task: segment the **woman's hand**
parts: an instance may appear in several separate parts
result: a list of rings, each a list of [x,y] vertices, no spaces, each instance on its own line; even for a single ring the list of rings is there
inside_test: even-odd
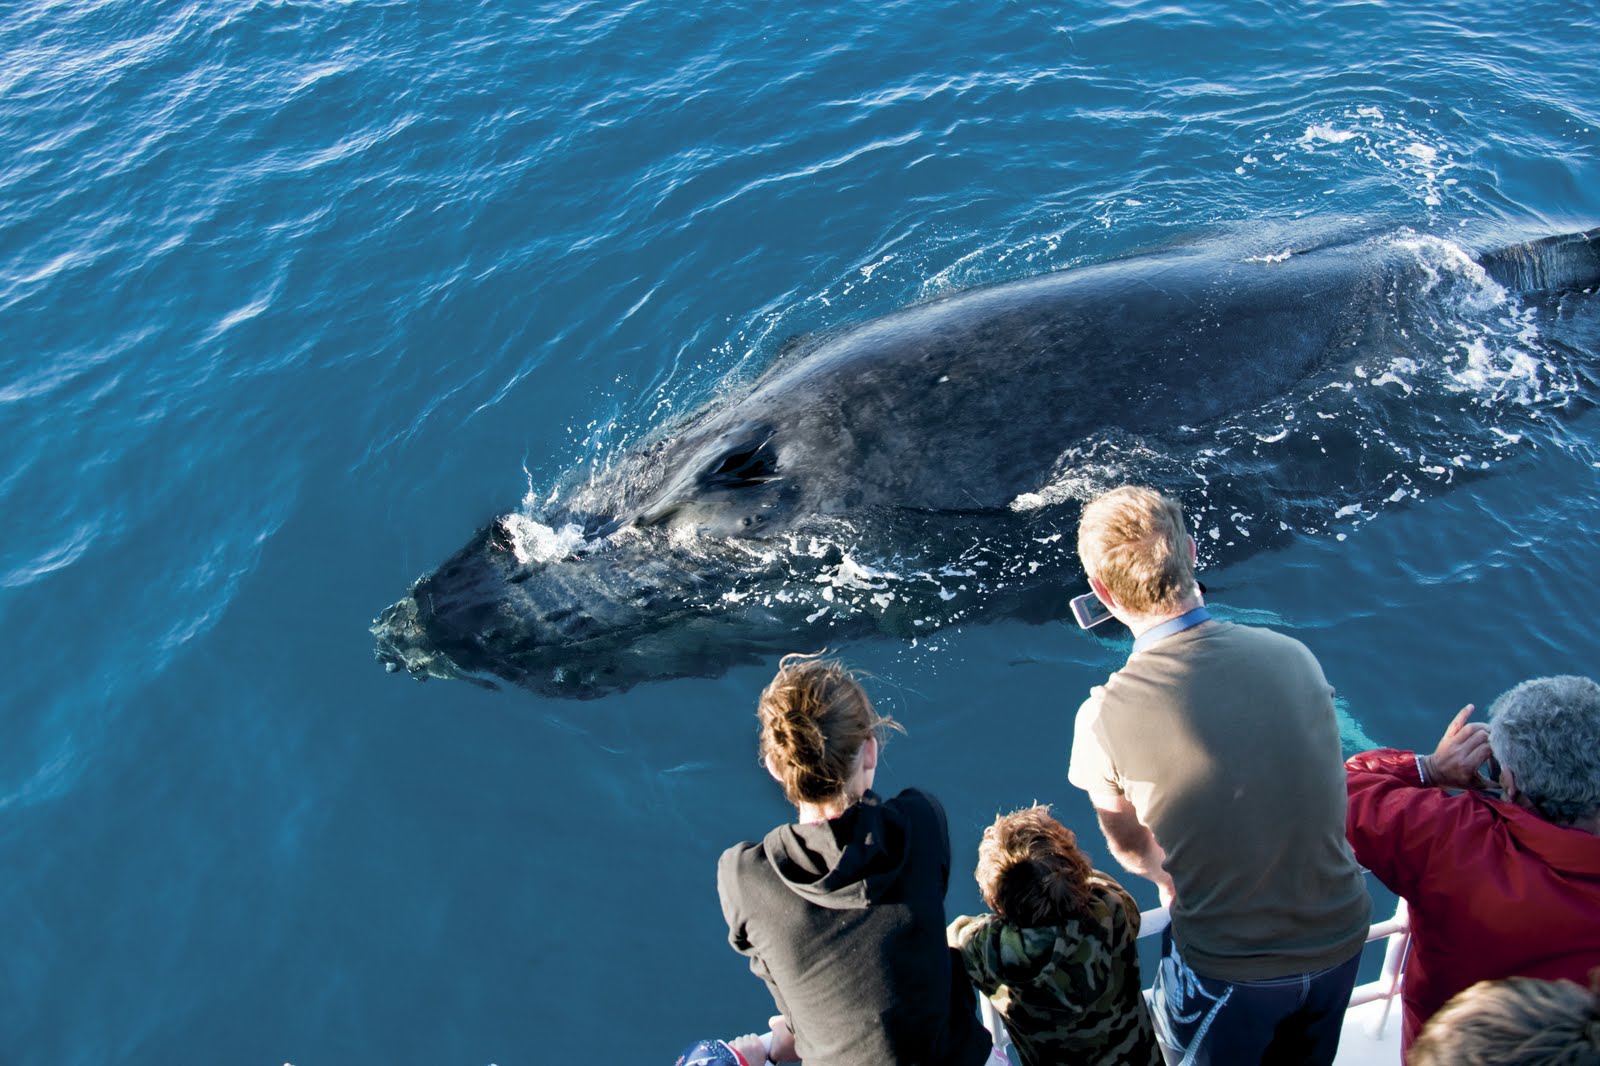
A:
[[[773,1063],[788,1063],[800,1061],[795,1047],[794,1038],[785,1017],[780,1014],[769,1018],[769,1025],[772,1035],[771,1047],[768,1056]]]
[[[1433,753],[1422,758],[1426,783],[1432,786],[1462,789],[1486,788],[1489,783],[1477,773],[1477,769],[1492,756],[1487,726],[1482,723],[1470,723],[1466,721],[1476,708],[1468,703],[1452,720]]]
[[[731,1048],[739,1055],[748,1066],[761,1066],[768,1061],[766,1051],[760,1036],[753,1034],[749,1034],[726,1041]]]

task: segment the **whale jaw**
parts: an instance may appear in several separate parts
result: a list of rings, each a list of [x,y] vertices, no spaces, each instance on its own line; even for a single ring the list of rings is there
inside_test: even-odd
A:
[[[433,678],[461,680],[491,690],[498,690],[500,686],[493,681],[461,668],[446,654],[433,646],[421,624],[415,598],[408,595],[386,609],[374,620],[369,630],[375,637],[375,658],[391,673],[404,671],[417,681],[424,681]]]
[[[726,670],[728,656],[751,660],[770,650],[765,641],[753,646],[743,630],[752,627],[753,604],[730,612],[719,599],[719,578],[728,578],[732,564],[746,562],[745,551],[728,560],[718,552],[674,549],[669,530],[626,528],[572,546],[557,559],[522,558],[502,519],[479,531],[463,548],[373,620],[374,654],[390,673],[404,672],[417,680],[456,679],[499,688],[490,678],[557,698],[592,699],[627,690],[644,681],[675,677],[712,677]],[[764,634],[774,627],[757,622],[753,628]]]

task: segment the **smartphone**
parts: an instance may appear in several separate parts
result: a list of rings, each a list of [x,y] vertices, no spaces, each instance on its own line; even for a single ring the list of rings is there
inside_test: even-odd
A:
[[[1073,616],[1079,626],[1084,629],[1089,629],[1111,618],[1112,614],[1092,591],[1070,599],[1070,606]]]

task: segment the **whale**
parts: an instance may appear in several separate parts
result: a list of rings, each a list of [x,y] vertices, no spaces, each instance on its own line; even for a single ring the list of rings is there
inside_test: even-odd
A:
[[[1084,579],[1074,551],[1081,502],[1116,484],[1136,480],[1178,495],[1195,526],[1205,564],[1223,563],[1299,535],[1324,533],[1490,468],[1515,450],[1503,423],[1593,401],[1600,227],[1469,242],[1420,230],[1312,233],[1265,227],[1188,239],[1111,259],[945,293],[788,344],[755,379],[660,427],[599,473],[576,473],[546,499],[497,515],[372,622],[377,661],[411,677],[510,683],[550,697],[595,698],[648,681],[717,676],[735,665],[873,636],[924,642],[949,625],[1009,618],[1036,623],[1061,618]]]

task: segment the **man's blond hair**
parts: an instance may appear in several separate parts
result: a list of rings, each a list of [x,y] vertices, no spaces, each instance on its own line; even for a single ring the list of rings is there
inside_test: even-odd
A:
[[[1102,582],[1123,608],[1137,615],[1175,608],[1194,590],[1194,571],[1190,540],[1179,505],[1151,488],[1123,485],[1096,498],[1083,511],[1078,528],[1078,553],[1087,573]]]

